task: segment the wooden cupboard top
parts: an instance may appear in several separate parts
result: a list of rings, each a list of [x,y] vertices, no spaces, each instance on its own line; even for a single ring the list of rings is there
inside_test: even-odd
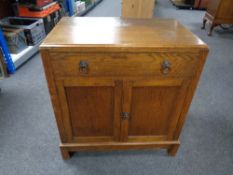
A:
[[[207,45],[195,35],[189,31],[178,22],[172,19],[128,19],[108,17],[76,17],[72,18],[68,17],[64,17],[47,37],[40,47],[42,49],[54,49],[57,51],[61,51],[68,48],[71,50],[84,51],[133,51],[156,51],[157,49],[172,50],[172,51],[177,50],[203,49],[208,49]]]

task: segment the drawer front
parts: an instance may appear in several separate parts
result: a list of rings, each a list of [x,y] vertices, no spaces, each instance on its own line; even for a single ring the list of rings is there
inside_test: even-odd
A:
[[[198,62],[198,54],[192,54],[160,53],[135,53],[108,54],[91,53],[89,54],[79,54],[73,53],[69,54],[63,53],[51,53],[50,56],[51,56],[53,71],[56,77],[64,77],[87,76],[141,76],[168,76],[185,77],[189,77],[193,76],[197,66]]]

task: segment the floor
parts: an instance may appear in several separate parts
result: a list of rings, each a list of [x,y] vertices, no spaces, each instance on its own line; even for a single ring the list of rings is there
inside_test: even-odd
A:
[[[212,37],[207,37],[207,32],[200,29],[204,11],[177,10],[168,0],[159,0],[155,10],[155,16],[163,18],[175,18],[196,34],[208,44],[210,48],[210,53],[197,92],[195,96],[184,128],[180,139],[182,144],[176,157],[169,157],[164,150],[156,151],[147,150],[145,151],[126,151],[104,152],[76,153],[73,158],[67,161],[62,161],[58,147],[59,141],[58,132],[55,123],[44,74],[39,53],[25,64],[11,77],[0,82],[0,86],[2,89],[0,96],[0,175],[60,175],[88,175],[92,174],[99,175],[108,174],[115,175],[122,174],[127,175],[131,174],[136,175],[150,174],[179,175],[183,174],[196,175],[229,175],[233,174],[233,31],[224,31],[219,28],[215,30]],[[101,4],[86,16],[120,16],[120,0],[104,0]]]

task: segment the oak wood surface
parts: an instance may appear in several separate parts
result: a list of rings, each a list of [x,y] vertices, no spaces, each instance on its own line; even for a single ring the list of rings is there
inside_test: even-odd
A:
[[[171,51],[178,50],[184,51],[188,48],[194,48],[198,49],[202,48],[207,49],[207,45],[195,35],[189,31],[178,22],[172,19],[126,19],[107,17],[81,17],[73,18],[63,17],[52,31],[46,38],[40,47],[42,50],[47,48],[58,51],[64,51],[66,47],[71,51],[79,51],[85,52],[90,51],[94,52],[99,51],[103,52],[112,51],[122,52],[125,49],[128,53],[130,50],[135,51],[147,51],[151,52],[151,49],[155,51],[157,49],[166,51],[170,49]]]
[[[41,53],[44,70],[46,77],[48,87],[53,108],[56,121],[59,132],[60,138],[62,142],[66,142],[68,140],[67,137],[67,132],[65,129],[64,123],[63,120],[62,112],[61,108],[57,91],[57,88],[54,79],[53,73],[51,68],[49,52],[48,50],[42,50]]]
[[[66,92],[67,100],[69,107],[72,130],[73,136],[113,136],[113,129],[114,95],[114,89],[111,87],[66,87]]]
[[[125,141],[125,143],[128,139],[129,125],[129,118],[130,118],[132,114],[131,111],[132,95],[132,81],[123,81],[123,85],[122,104],[122,113],[125,112],[129,114],[128,118],[123,118],[123,116],[120,117],[122,117],[121,124],[121,130],[120,141]]]
[[[200,51],[199,56],[199,64],[194,77],[190,82],[188,86],[188,91],[187,91],[185,99],[183,103],[183,107],[178,120],[176,128],[174,132],[173,140],[174,138],[174,140],[178,139],[182,129],[184,123],[190,106],[196,89],[198,85],[199,80],[204,66],[208,55],[208,51]]]
[[[61,139],[61,153],[64,159],[68,159],[71,152],[89,150],[141,149],[154,148],[163,148],[168,149],[168,153],[174,156],[179,148],[179,136],[183,125],[203,68],[208,52],[208,46],[198,38],[174,20],[126,20],[118,18],[78,18],[72,19],[64,18],[55,30],[51,32],[41,47],[42,58],[55,115]],[[96,29],[90,37],[86,33],[87,27]],[[100,23],[105,23],[106,27],[99,27]],[[145,36],[137,35],[144,30]]]
[[[147,54],[143,53],[133,54],[124,53],[119,54],[95,54],[97,53],[89,54],[79,54],[75,53],[59,54],[52,53],[52,64],[54,72],[57,77],[80,76],[84,75],[87,76],[125,76],[152,75],[163,76],[163,73],[161,72],[161,68],[163,61],[168,60],[171,65],[171,69],[166,76],[193,76],[195,68],[198,62],[198,54],[190,54],[168,53],[170,54],[162,53],[153,53]],[[78,70],[79,64],[81,60],[88,63],[88,74],[84,74]]]
[[[133,87],[132,103],[132,107],[129,130],[129,136],[163,135],[167,135],[168,126],[169,122],[169,118],[173,109],[173,105],[176,104],[176,96],[179,89],[178,87],[149,87],[144,86],[140,87]]]
[[[110,150],[118,150],[137,149],[149,149],[168,148],[168,149],[173,147],[171,146],[180,145],[180,142],[178,141],[157,141],[155,142],[105,142],[97,143],[99,142],[93,143],[68,143],[60,144],[60,148],[63,148],[61,149],[73,152],[72,151],[91,151]]]

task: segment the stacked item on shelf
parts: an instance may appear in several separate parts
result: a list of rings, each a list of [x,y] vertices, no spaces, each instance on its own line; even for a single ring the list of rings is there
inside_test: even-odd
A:
[[[5,43],[6,47],[4,57],[8,56],[9,63],[7,69],[8,67],[8,72],[13,73],[14,73],[15,69],[37,52],[38,50],[39,45],[46,35],[45,34],[43,22],[41,19],[22,18],[18,17],[7,17],[0,20],[0,26],[2,29],[4,40],[3,44]]]
[[[9,51],[11,52],[9,53],[14,53],[16,54],[20,52],[26,48],[27,46],[27,42],[26,37],[24,33],[24,30],[22,29],[6,28],[2,28],[4,37],[5,37]]]
[[[21,65],[36,53],[38,52],[40,44],[45,37],[53,28],[60,19],[62,15],[61,7],[59,6],[58,1],[48,0],[18,0],[12,3],[15,15],[20,17],[7,17],[0,20],[0,29],[1,33],[2,39],[0,44],[5,46],[4,53],[4,58],[8,60],[7,65],[7,69],[9,73],[13,73],[16,67],[17,68]],[[1,29],[3,27],[3,32]]]
[[[84,1],[76,1],[76,13],[79,14],[84,11],[86,10],[86,6]]]
[[[57,2],[53,2],[53,0],[21,0],[18,9],[18,15],[21,17],[25,17],[41,19],[43,20],[45,31],[47,35],[53,28],[60,19],[62,16],[61,9],[58,3]]]
[[[68,14],[71,16],[82,16],[92,9],[93,8],[100,2],[103,0],[67,0],[70,13]]]
[[[11,44],[22,44],[22,46],[24,42],[22,40],[22,32],[14,30],[11,28],[17,29],[21,29],[25,32],[24,33],[27,43],[28,46],[33,46],[38,44],[41,40],[45,38],[45,33],[43,21],[40,19],[25,18],[17,17],[7,17],[1,20],[0,21],[0,25],[3,29],[4,35],[9,37],[6,37],[6,40],[11,42],[7,42],[9,48],[11,48]],[[16,40],[20,38],[21,38],[21,42],[14,42],[14,39],[13,41],[12,37],[16,39]],[[20,46],[16,46],[19,48],[20,48]],[[12,32],[11,33],[11,34],[8,33]]]

